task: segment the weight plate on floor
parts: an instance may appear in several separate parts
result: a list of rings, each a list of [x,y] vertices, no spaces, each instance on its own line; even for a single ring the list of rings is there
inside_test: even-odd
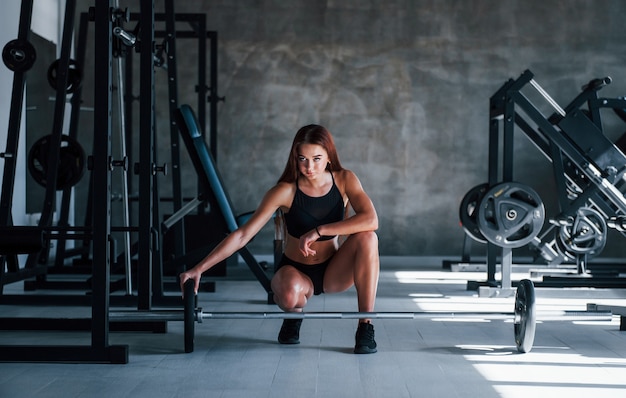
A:
[[[184,349],[186,353],[190,353],[194,351],[195,320],[196,298],[194,290],[194,284],[193,280],[188,280],[184,286]]]
[[[561,226],[559,233],[557,238],[565,251],[575,254],[585,254],[591,256],[599,254],[604,248],[606,244],[607,232],[607,223],[603,216],[595,209],[588,207],[582,207],[577,210],[572,222]]]
[[[525,185],[513,182],[505,182],[492,187],[484,196],[478,209],[477,220],[481,232],[488,241],[503,248],[517,248],[526,245],[540,233],[545,217],[545,209],[540,197],[534,190]]]
[[[56,179],[56,190],[61,190],[71,187],[80,181],[84,173],[85,168],[86,156],[84,150],[76,140],[67,135],[61,135],[61,145],[59,149],[59,160]],[[36,182],[43,187],[47,187],[48,161],[48,156],[51,149],[50,146],[51,135],[46,135],[35,142],[31,148],[28,155],[28,168],[31,175]]]
[[[531,280],[525,279],[520,281],[517,288],[515,297],[514,320],[514,333],[516,345],[519,352],[526,353],[532,349],[534,341],[536,326],[536,318],[535,297],[534,286]]]
[[[481,232],[477,222],[478,207],[489,187],[489,183],[483,183],[472,188],[466,193],[461,202],[459,214],[460,218],[460,223],[466,234],[476,241],[483,243],[487,243],[487,241]]]
[[[2,59],[7,68],[15,72],[25,72],[32,68],[36,60],[36,50],[30,42],[18,39],[15,39],[8,42],[4,47],[2,53]]]

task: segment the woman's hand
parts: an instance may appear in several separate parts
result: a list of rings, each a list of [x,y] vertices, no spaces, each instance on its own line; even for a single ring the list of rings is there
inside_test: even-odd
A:
[[[310,248],[310,246],[317,241],[320,237],[320,236],[315,228],[307,233],[301,236],[299,240],[299,248],[302,253],[304,257],[312,256],[316,256],[316,251]]]
[[[179,275],[180,283],[180,288],[184,299],[184,287],[185,283],[189,280],[194,280],[194,293],[196,294],[198,293],[201,276],[200,272],[195,271],[195,268],[182,273]]]

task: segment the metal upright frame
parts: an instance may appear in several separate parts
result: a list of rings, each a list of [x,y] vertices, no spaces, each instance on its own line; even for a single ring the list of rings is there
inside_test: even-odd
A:
[[[153,256],[153,250],[157,242],[153,223],[154,199],[153,195],[154,142],[154,43],[154,9],[152,0],[141,0],[141,12],[139,16],[140,30],[140,41],[139,45],[140,65],[139,134],[139,160],[137,172],[139,176],[139,196],[138,223],[139,227],[138,236],[137,286],[138,298],[138,309],[145,310],[151,309],[152,304]]]
[[[0,199],[0,226],[13,226],[12,209],[17,161],[18,148],[25,89],[26,75],[27,71],[14,71],[13,79],[11,103],[10,107],[6,147],[2,155],[4,162],[2,189]],[[0,255],[0,293],[3,292],[4,285],[36,274],[38,270],[28,270],[20,269],[17,255]],[[30,36],[30,29],[32,17],[33,0],[23,0],[21,4],[20,17],[18,29],[18,39],[27,42]],[[4,272],[6,266],[8,273]]]
[[[110,1],[100,1],[95,4],[93,15],[95,19],[95,75],[99,77],[94,82],[94,142],[93,163],[94,186],[93,205],[100,210],[98,216],[93,219],[93,252],[94,258],[92,280],[93,287],[91,301],[91,345],[54,346],[46,345],[37,346],[9,345],[0,347],[0,361],[53,362],[75,362],[128,363],[128,345],[109,345],[109,326],[110,238],[111,228],[110,221],[111,177],[110,169],[111,155],[111,93],[112,89],[111,78],[112,73],[111,64],[112,52],[111,5]]]

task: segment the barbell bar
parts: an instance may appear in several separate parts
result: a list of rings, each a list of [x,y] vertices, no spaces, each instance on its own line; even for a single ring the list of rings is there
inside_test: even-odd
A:
[[[195,322],[202,323],[204,319],[469,319],[512,320],[514,325],[514,333],[516,345],[519,352],[525,353],[531,351],[534,341],[535,329],[537,320],[544,321],[561,320],[559,321],[576,320],[609,321],[613,318],[611,311],[543,311],[537,314],[535,302],[534,286],[531,280],[523,279],[518,285],[515,297],[514,312],[432,312],[428,311],[416,312],[204,312],[196,306],[196,296],[194,292],[193,281],[186,282],[184,286],[184,310],[111,311],[108,319],[119,321],[184,321],[184,337],[185,353],[193,352],[194,346]]]
[[[412,312],[203,312],[201,308],[195,308],[194,313],[194,322],[201,323],[206,319],[224,320],[233,319],[360,319],[456,319],[515,320],[515,314],[508,312],[438,312],[434,311]],[[125,311],[111,311],[108,318],[113,321],[143,322],[162,321],[184,321],[184,313],[180,310],[148,310],[144,311],[129,310]],[[537,321],[606,321],[610,320],[613,314],[609,311],[576,311],[555,310],[540,312],[537,317]]]

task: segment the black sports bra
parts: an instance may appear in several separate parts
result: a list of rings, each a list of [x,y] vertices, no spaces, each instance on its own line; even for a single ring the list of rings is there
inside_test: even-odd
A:
[[[307,195],[300,190],[296,180],[296,192],[289,211],[284,216],[287,232],[291,235],[298,238],[308,232],[321,225],[341,221],[344,217],[344,205],[341,193],[335,183],[331,173],[333,180],[333,185],[328,193],[319,197],[312,197]],[[329,240],[334,238],[334,236],[322,236],[317,240]]]

